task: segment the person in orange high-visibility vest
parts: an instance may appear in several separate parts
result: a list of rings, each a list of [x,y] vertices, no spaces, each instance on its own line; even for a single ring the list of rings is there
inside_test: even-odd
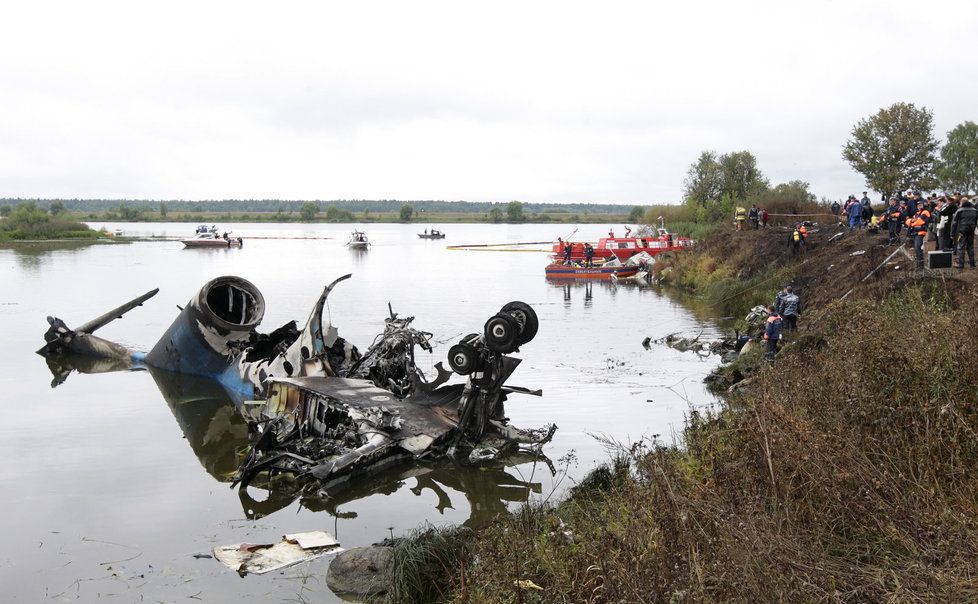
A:
[[[931,219],[931,213],[926,208],[926,206],[922,206],[914,215],[906,220],[906,224],[909,232],[913,238],[917,269],[923,269],[923,247],[926,240],[927,232],[927,227]]]

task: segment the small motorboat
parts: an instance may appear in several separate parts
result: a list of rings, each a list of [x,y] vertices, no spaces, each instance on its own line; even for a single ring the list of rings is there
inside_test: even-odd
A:
[[[567,264],[560,262],[553,262],[546,267],[545,271],[547,279],[621,279],[633,277],[640,271],[639,265],[624,265],[619,262],[612,262],[590,266],[574,262]]]
[[[361,231],[356,230],[351,233],[350,241],[347,242],[347,246],[352,249],[367,249],[370,244],[365,233]]]
[[[242,247],[243,241],[241,237],[231,237],[229,233],[225,233],[221,237],[215,232],[207,231],[205,232],[198,232],[193,238],[181,240],[185,247],[190,248],[221,248]]]
[[[435,229],[431,229],[430,231],[426,230],[424,234],[418,234],[418,237],[424,239],[442,239],[446,237],[445,233]]]

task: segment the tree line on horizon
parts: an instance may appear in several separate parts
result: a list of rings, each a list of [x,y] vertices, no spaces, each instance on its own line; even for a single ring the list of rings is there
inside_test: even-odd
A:
[[[489,213],[496,209],[505,215],[511,202],[482,202],[427,200],[318,200],[238,199],[193,201],[185,200],[153,200],[112,198],[88,199],[0,198],[0,205],[16,206],[20,204],[34,202],[39,208],[48,209],[54,205],[71,212],[82,213],[94,213],[116,211],[122,206],[132,210],[157,211],[162,207],[164,212],[182,213],[209,212],[217,213],[238,212],[298,213],[313,207],[320,213],[332,207],[345,212],[361,213],[365,211],[380,213],[399,213],[404,205],[411,205],[413,213],[435,212],[440,213]],[[520,202],[526,213],[552,213],[627,214],[634,208],[632,204],[562,203],[542,203]]]

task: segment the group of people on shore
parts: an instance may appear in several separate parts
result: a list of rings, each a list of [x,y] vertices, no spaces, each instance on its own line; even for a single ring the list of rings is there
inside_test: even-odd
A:
[[[949,252],[957,255],[957,268],[963,268],[966,255],[970,267],[975,268],[974,249],[975,230],[978,225],[977,199],[958,193],[932,194],[925,197],[917,190],[907,190],[891,197],[882,212],[877,214],[865,192],[859,201],[852,194],[843,206],[835,201],[832,205],[832,212],[839,217],[843,224],[847,221],[850,230],[866,228],[872,231],[886,230],[889,244],[899,244],[903,233],[914,246],[916,268],[924,268],[924,250],[928,241],[935,241],[935,251]]]
[[[767,227],[768,223],[769,214],[766,209],[759,208],[753,203],[749,210],[741,206],[737,206],[735,210],[735,216],[736,230],[740,231],[744,230],[746,221],[751,222],[751,227],[756,230],[762,227]]]

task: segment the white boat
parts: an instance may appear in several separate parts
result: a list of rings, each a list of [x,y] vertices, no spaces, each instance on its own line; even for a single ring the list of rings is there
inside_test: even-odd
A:
[[[244,244],[241,237],[232,237],[226,233],[221,237],[215,232],[199,232],[193,238],[181,240],[184,245],[188,248],[221,248],[240,247]]]
[[[352,249],[367,249],[370,244],[365,233],[361,231],[356,230],[351,233],[350,239],[346,245]]]

